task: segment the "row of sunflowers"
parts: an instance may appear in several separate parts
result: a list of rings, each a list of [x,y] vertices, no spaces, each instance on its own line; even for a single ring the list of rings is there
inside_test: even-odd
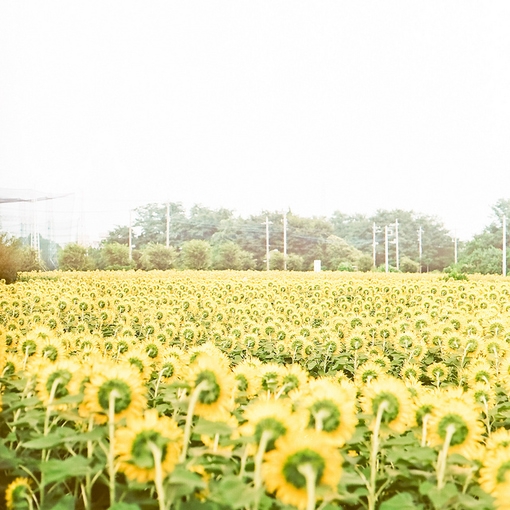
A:
[[[26,274],[17,284],[0,286],[0,490],[7,509],[108,509],[116,510],[183,509],[382,509],[510,509],[510,283],[502,277],[480,277],[465,281],[448,281],[436,275],[301,273],[118,272]]]

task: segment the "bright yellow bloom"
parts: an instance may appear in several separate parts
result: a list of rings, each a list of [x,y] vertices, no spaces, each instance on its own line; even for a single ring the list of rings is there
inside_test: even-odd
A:
[[[308,427],[324,432],[325,436],[337,447],[343,446],[347,440],[351,438],[354,433],[357,424],[355,392],[354,388],[343,385],[331,379],[323,378],[310,381],[307,387],[306,395],[301,399],[299,404],[307,413]]]
[[[32,491],[30,486],[31,482],[28,478],[19,477],[9,484],[5,492],[6,510],[17,510],[29,508],[28,502],[32,497]]]
[[[360,403],[364,413],[375,418],[379,410],[379,406],[385,403],[386,408],[382,415],[382,432],[394,432],[402,434],[412,426],[413,422],[413,410],[411,400],[405,384],[401,380],[388,376],[386,376],[366,385],[363,389]]]
[[[165,416],[159,417],[155,409],[146,410],[142,418],[132,415],[127,418],[125,427],[118,428],[115,433],[115,451],[119,461],[119,471],[123,472],[128,479],[137,481],[141,483],[154,480],[155,476],[154,448],[160,451],[161,457],[161,465],[164,477],[171,473],[177,463],[182,446],[181,442],[182,432],[174,420]]]
[[[305,509],[307,501],[307,487],[305,473],[310,471],[315,480],[315,487],[317,499],[321,499],[328,493],[334,493],[340,480],[342,460],[339,453],[322,434],[312,430],[308,430],[281,437],[276,443],[276,448],[265,455],[265,461],[262,469],[266,490],[270,493],[274,492],[276,497],[284,503],[296,506],[299,509]]]
[[[90,380],[85,385],[84,398],[79,410],[81,415],[86,417],[92,414],[96,423],[105,423],[108,419],[110,402],[114,401],[114,413],[116,422],[130,415],[140,415],[146,406],[145,388],[138,370],[130,366],[112,362],[96,365],[90,375]]]
[[[431,446],[442,446],[446,438],[448,430],[452,430],[453,434],[450,442],[449,453],[458,453],[469,459],[476,451],[477,445],[482,441],[483,425],[480,421],[478,411],[472,403],[454,399],[444,399],[433,409],[430,421],[430,430],[429,436]]]

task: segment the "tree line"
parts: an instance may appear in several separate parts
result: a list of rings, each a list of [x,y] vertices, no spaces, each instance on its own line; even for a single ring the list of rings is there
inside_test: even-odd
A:
[[[442,222],[434,217],[400,209],[380,210],[371,216],[359,214],[349,215],[336,210],[331,217],[304,217],[288,212],[267,211],[245,218],[236,215],[228,209],[212,209],[195,204],[188,212],[180,203],[159,204],[151,203],[137,209],[133,225],[116,226],[98,246],[94,248],[74,244],[48,247],[58,256],[48,260],[39,260],[27,245],[28,240],[11,239],[4,234],[0,236],[0,280],[13,281],[17,272],[38,269],[82,270],[105,269],[163,269],[263,270],[268,267],[275,270],[309,271],[313,269],[314,260],[321,260],[322,269],[352,271],[384,270],[409,272],[452,271],[462,273],[501,273],[503,246],[503,218],[510,217],[510,200],[501,199],[492,207],[493,221],[469,241],[457,244]],[[43,239],[41,245],[52,244]]]

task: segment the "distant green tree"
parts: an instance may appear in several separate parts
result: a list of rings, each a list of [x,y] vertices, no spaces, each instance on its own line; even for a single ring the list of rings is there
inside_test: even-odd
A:
[[[405,273],[415,273],[419,272],[420,267],[418,262],[415,261],[406,256],[405,256],[400,259],[399,270]]]
[[[284,254],[277,250],[272,250],[270,253],[270,259],[269,257],[270,264],[269,266],[271,270],[283,270],[284,268]]]
[[[354,268],[354,265],[359,258],[363,255],[361,251],[348,244],[345,240],[336,236],[332,235],[328,237],[326,246],[324,252],[323,264],[325,269],[334,270],[338,270],[341,266],[346,268],[345,263],[350,267]]]
[[[8,284],[15,282],[17,278],[17,274],[20,269],[19,257],[21,252],[21,244],[18,239],[10,237],[6,234],[0,233],[0,280],[4,280]]]
[[[66,271],[82,271],[89,270],[94,268],[92,261],[88,255],[87,248],[76,243],[69,243],[60,252],[58,257],[59,263],[59,269]]]
[[[141,250],[140,264],[142,269],[147,270],[166,270],[173,267],[178,257],[177,251],[172,247],[167,247],[161,244],[150,243]]]
[[[229,269],[238,270],[242,270],[253,269],[255,266],[255,261],[250,253],[245,251],[237,244],[231,241],[226,241],[214,246],[212,256],[212,268],[218,270],[225,270]]]
[[[302,256],[292,253],[287,255],[287,270],[292,271],[303,271],[304,265],[304,260]]]
[[[202,240],[190,240],[183,243],[181,254],[181,264],[184,269],[203,270],[210,269],[212,263],[211,248],[210,244],[206,241]]]
[[[103,269],[110,270],[123,270],[135,268],[134,262],[129,259],[129,247],[118,243],[109,243],[103,245],[101,248],[101,265]]]
[[[357,270],[363,272],[367,272],[373,269],[373,259],[371,256],[367,255],[363,255],[359,257],[359,258],[356,262],[356,266]]]

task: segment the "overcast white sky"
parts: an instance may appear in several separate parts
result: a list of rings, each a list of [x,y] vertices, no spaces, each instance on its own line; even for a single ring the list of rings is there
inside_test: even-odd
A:
[[[296,214],[329,216],[335,211],[372,215],[376,210],[400,208],[437,216],[463,239],[475,234],[490,221],[491,206],[500,198],[510,198],[510,1],[502,0],[488,2],[461,0],[293,1],[135,1],[3,0],[0,4],[0,189],[34,189],[43,193],[75,193],[74,208],[84,212],[86,229],[91,237],[129,221],[129,209],[150,202],[180,201],[188,208],[195,203],[213,208],[226,207],[244,216],[267,210],[291,209]]]

